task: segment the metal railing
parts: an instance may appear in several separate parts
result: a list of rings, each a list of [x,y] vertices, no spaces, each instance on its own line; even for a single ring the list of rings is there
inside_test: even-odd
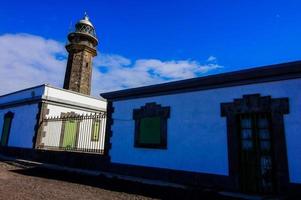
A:
[[[50,117],[45,118],[42,122],[41,127],[42,130],[39,144],[36,147],[40,149],[55,150],[74,151],[94,153],[98,153],[102,154],[104,150],[105,135],[106,115],[105,111],[100,113],[85,115],[71,115],[66,114],[62,116]]]

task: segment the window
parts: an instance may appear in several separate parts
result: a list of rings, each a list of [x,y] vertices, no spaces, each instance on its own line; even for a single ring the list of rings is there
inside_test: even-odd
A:
[[[135,139],[134,143],[135,147],[154,148],[159,148],[163,149],[167,148],[167,118],[169,118],[170,111],[170,107],[163,107],[155,103],[148,103],[139,109],[134,109],[133,114],[133,118],[135,121]]]
[[[5,114],[4,119],[2,131],[1,140],[0,142],[1,146],[7,146],[9,138],[10,131],[13,117],[15,115],[11,112],[9,112]]]
[[[99,141],[100,132],[101,128],[101,120],[97,119],[96,119],[91,123],[93,123],[92,127],[91,140],[92,141]]]

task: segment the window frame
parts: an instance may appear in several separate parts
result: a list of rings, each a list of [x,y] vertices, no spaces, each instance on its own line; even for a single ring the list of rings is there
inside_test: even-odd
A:
[[[8,146],[9,139],[12,125],[12,122],[14,117],[14,113],[10,111],[6,113],[3,118],[3,123],[1,135],[0,142],[0,146]],[[10,121],[8,127],[8,131],[5,143],[6,144],[2,145],[2,138],[4,133],[5,121],[8,118],[10,118]]]
[[[270,117],[270,124],[273,136],[273,147],[275,176],[276,179],[275,184],[275,192],[286,192],[289,184],[289,177],[287,153],[285,134],[284,114],[285,115],[290,113],[289,104],[289,97],[279,98],[273,98],[270,96],[262,96],[259,94],[249,94],[241,96],[243,98],[235,99],[231,102],[221,103],[221,116],[226,117],[227,131],[228,154],[229,164],[229,176],[236,189],[241,190],[240,178],[238,173],[240,169],[239,150],[239,126],[237,126],[237,116],[241,114],[256,113],[269,113]]]
[[[169,106],[165,107],[160,106],[162,105],[157,104],[154,102],[150,103],[147,103],[143,106],[138,109],[134,109],[133,112],[133,119],[135,120],[134,147],[141,148],[166,149],[167,149],[167,119],[169,118],[170,114],[170,108]],[[154,117],[160,117],[160,142],[158,143],[143,143],[139,140],[141,135],[140,128],[141,120],[145,118],[151,118]]]

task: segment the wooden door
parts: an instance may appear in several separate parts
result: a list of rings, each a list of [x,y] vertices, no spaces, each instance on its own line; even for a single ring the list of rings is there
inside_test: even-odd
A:
[[[271,193],[275,192],[275,178],[273,166],[273,157],[272,130],[270,124],[270,118],[268,114],[244,114],[239,116],[239,127],[240,149],[239,155],[240,165],[240,185],[243,192],[254,193]]]
[[[76,147],[77,133],[78,123],[74,120],[68,120],[65,122],[64,131],[63,144],[63,148],[72,149]]]

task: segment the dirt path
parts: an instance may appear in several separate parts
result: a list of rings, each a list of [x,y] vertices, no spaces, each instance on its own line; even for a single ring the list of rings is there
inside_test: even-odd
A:
[[[100,199],[104,200],[109,199],[144,199],[150,199],[150,198],[134,194],[130,194],[122,192],[108,190],[92,186],[69,182],[62,180],[51,179],[38,176],[34,175],[28,175],[28,170],[31,174],[30,169],[26,169],[22,167],[13,166],[0,161],[0,199],[7,200],[14,200],[18,199],[27,200],[38,200],[55,199],[59,200],[62,199],[66,200],[89,199],[89,200]],[[49,176],[56,176],[56,174],[50,173]]]

